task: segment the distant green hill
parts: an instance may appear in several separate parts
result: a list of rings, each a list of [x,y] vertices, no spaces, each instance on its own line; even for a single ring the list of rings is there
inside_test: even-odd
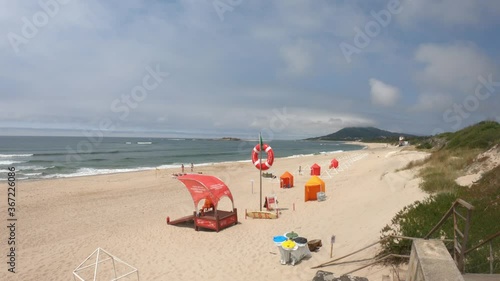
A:
[[[357,140],[364,141],[398,141],[400,136],[404,136],[406,138],[412,138],[417,136],[408,134],[392,132],[387,131],[372,127],[348,127],[340,130],[334,133],[328,135],[306,139],[309,140],[322,140],[345,141],[353,141]]]

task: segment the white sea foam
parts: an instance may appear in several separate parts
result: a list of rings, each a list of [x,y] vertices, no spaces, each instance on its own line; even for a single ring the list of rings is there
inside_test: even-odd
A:
[[[34,155],[32,154],[0,154],[0,158],[7,158],[24,157],[30,157]]]
[[[286,158],[297,158],[307,156],[312,156],[315,154],[298,154],[296,155],[289,156],[287,157],[283,157]]]
[[[23,175],[30,177],[35,176],[39,176],[43,174],[41,173],[24,173]]]
[[[332,154],[344,152],[343,150],[337,150],[335,151],[328,151],[320,152],[320,154]]]
[[[15,168],[18,170],[41,170],[48,169],[56,167],[54,166],[46,167],[40,166],[19,166]]]
[[[71,177],[88,176],[106,174],[120,173],[131,172],[150,170],[154,169],[155,168],[147,167],[141,167],[143,168],[117,169],[105,169],[85,168],[81,168],[76,171],[76,172],[68,174],[54,174],[45,176],[42,178],[64,178]]]
[[[153,143],[151,142],[137,142],[137,144],[142,145],[150,145]]]
[[[0,165],[8,165],[20,163],[24,163],[26,161],[20,161],[9,160],[5,161],[0,161]]]
[[[164,169],[179,168],[181,164],[170,164],[166,165],[161,165],[155,168],[160,169]]]

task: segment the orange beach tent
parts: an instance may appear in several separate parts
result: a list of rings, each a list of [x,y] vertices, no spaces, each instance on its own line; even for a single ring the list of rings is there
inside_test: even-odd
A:
[[[312,176],[309,180],[305,185],[305,197],[304,201],[315,200],[317,200],[317,193],[320,192],[325,192],[325,184],[323,180],[322,180],[317,176]]]
[[[293,175],[287,171],[280,176],[280,188],[290,188],[294,186],[294,180]]]

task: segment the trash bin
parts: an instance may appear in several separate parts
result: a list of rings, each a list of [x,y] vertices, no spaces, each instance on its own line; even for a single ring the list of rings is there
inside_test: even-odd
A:
[[[296,243],[297,247],[295,250],[291,251],[291,258],[290,256],[291,261],[291,265],[294,265],[304,258],[306,257],[310,257],[311,255],[307,242],[303,244],[301,243]]]
[[[291,262],[290,260],[291,265],[294,265],[304,258],[310,256],[311,256],[311,254],[309,250],[308,243],[307,239],[303,237],[297,237],[292,240],[296,243],[297,246],[296,249],[290,252],[291,257],[290,258]]]
[[[282,259],[282,264],[286,264],[287,263],[291,261],[291,253],[298,248],[297,244],[292,240],[287,240],[281,244],[281,248],[283,249]],[[286,262],[284,263],[283,262],[284,260]]]
[[[278,248],[280,253],[280,263],[283,265],[287,264],[289,260],[289,255],[288,251],[282,248],[282,243],[288,240],[285,236],[275,236],[273,239],[273,241]]]
[[[318,192],[317,195],[317,201],[324,201],[326,200],[326,196],[325,192]]]
[[[285,237],[289,239],[293,239],[292,240],[295,238],[299,237],[299,235],[293,231],[289,232],[288,232],[284,234]]]

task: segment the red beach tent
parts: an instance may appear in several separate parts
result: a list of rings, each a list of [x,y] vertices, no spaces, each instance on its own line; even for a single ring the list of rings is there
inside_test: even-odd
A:
[[[333,168],[337,168],[339,164],[337,159],[333,158],[335,159],[332,159],[329,167],[331,170],[332,166]]]
[[[317,164],[316,163],[312,165],[311,168],[311,175],[314,176],[314,175],[319,176],[320,174],[321,167]]]

